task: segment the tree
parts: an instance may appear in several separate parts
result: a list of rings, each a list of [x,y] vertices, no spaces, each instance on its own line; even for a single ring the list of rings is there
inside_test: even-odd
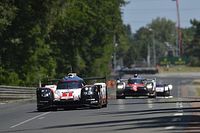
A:
[[[190,34],[186,37],[190,39],[187,41],[187,45],[185,49],[185,55],[189,57],[190,57],[191,61],[191,65],[194,66],[200,66],[200,52],[199,54],[200,48],[200,21],[198,21],[196,19],[192,20],[191,21],[192,27],[188,29],[188,31]]]
[[[166,56],[166,53],[168,49],[166,45],[166,43],[171,44],[172,47],[175,48],[176,42],[176,30],[175,23],[172,21],[165,18],[161,18],[157,17],[159,18],[153,19],[151,23],[146,26],[141,28],[133,35],[132,36],[133,41],[132,42],[129,49],[129,52],[127,52],[127,55],[125,59],[127,61],[124,63],[127,63],[126,66],[130,66],[130,64],[140,65],[144,65],[143,62],[143,61],[147,59],[148,49],[148,45],[150,46],[151,50],[151,57],[153,57],[153,42],[154,44],[156,49],[155,49],[157,60],[157,62],[160,57]]]

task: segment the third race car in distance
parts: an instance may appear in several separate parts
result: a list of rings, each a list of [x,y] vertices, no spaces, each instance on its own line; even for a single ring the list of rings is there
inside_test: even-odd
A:
[[[173,86],[170,84],[159,82],[157,82],[156,85],[156,90],[157,96],[162,96],[166,97],[171,96],[171,93]]]
[[[116,98],[118,99],[122,98],[123,99],[130,96],[147,96],[151,98],[152,96],[152,98],[156,97],[156,83],[155,79],[148,79],[140,77],[134,75],[134,77],[127,79],[123,79],[117,80],[116,91]]]

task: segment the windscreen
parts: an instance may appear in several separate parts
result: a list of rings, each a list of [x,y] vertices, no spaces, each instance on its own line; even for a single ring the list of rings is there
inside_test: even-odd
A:
[[[156,84],[156,87],[164,87],[164,84]]]
[[[142,79],[129,79],[128,82],[128,84],[143,84],[144,82],[144,80]]]
[[[57,86],[57,89],[75,89],[83,87],[82,86],[81,82],[79,81],[68,81],[66,82],[59,82]]]

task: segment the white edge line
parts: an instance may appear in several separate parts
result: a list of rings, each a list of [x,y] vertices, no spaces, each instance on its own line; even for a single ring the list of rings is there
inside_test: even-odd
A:
[[[165,127],[166,130],[171,130],[175,128],[175,126],[168,126],[170,127]]]
[[[183,113],[175,113],[174,116],[183,116]]]
[[[49,114],[51,112],[46,112],[44,113],[34,117],[21,122],[17,124],[10,127],[10,128],[14,128],[21,125],[33,120],[39,117]]]

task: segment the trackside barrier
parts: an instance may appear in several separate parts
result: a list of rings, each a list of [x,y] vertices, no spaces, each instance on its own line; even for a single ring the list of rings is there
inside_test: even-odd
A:
[[[36,99],[35,90],[37,88],[33,87],[28,87],[14,86],[10,86],[0,85],[0,101],[5,101],[20,100],[32,100]]]
[[[10,86],[0,85],[0,103],[1,101],[5,101],[22,100],[36,100],[36,87],[30,87],[14,86]],[[108,92],[108,99],[114,99],[115,97],[115,90],[116,92],[115,84],[115,80],[109,80],[108,82],[107,80]]]
[[[134,73],[141,74],[154,74],[158,73],[158,69],[155,67],[142,67],[138,68],[126,68],[119,70],[119,73],[130,74],[136,74]]]

